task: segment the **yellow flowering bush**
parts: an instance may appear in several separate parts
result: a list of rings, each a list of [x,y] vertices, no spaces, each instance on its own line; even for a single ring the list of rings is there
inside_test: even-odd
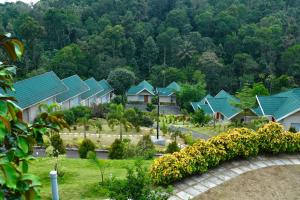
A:
[[[209,169],[218,165],[224,161],[240,158],[246,158],[257,155],[260,153],[289,153],[300,152],[300,133],[292,133],[284,130],[280,124],[272,122],[265,125],[256,132],[246,128],[235,128],[212,138],[207,141],[199,140],[191,146],[186,147],[179,152],[168,154],[155,160],[151,167],[150,172],[153,182],[159,185],[166,185],[184,178],[191,175],[204,173]]]

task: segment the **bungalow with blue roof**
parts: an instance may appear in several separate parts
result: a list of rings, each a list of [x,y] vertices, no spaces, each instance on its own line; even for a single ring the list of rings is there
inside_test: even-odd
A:
[[[112,99],[114,94],[113,93],[114,90],[110,84],[104,79],[98,82],[98,83],[104,90],[98,94],[98,96],[100,99],[100,103],[102,104],[106,103],[110,103],[111,99]]]
[[[155,89],[150,83],[145,80],[141,82],[136,86],[131,87],[127,92],[127,98],[128,102],[146,103],[150,103],[153,96],[155,96]],[[176,92],[180,91],[180,86],[175,82],[173,82],[164,88],[157,88],[160,99],[160,103],[175,104],[176,104]]]
[[[89,90],[80,95],[82,105],[92,107],[90,106],[96,105],[100,103],[100,99],[98,95],[104,90],[98,83],[94,78],[91,78],[84,81],[89,88]]]
[[[158,90],[160,102],[161,103],[176,104],[176,92],[179,92],[181,88],[180,87],[176,82],[173,82],[170,84],[165,88],[158,88]]]
[[[223,90],[222,89],[215,97],[213,97],[209,94],[205,97],[199,102],[192,102],[191,105],[194,110],[201,109],[207,114],[213,116],[216,120],[221,121],[249,121],[246,119],[250,119],[249,120],[257,115],[254,110],[249,110],[251,111],[247,112],[247,116],[245,118],[244,114],[241,109],[234,106],[234,103],[240,102],[238,101],[240,100]]]
[[[288,91],[273,95],[269,96],[257,96],[256,98],[259,105],[258,113],[260,113],[262,117],[263,116],[267,117],[270,121],[275,121],[280,123],[287,129],[291,128],[289,127],[293,127],[298,131],[300,131],[300,88],[295,88],[297,89],[288,90]]]
[[[149,83],[145,80],[141,82],[136,86],[131,87],[127,92],[127,101],[129,102],[146,103],[150,103],[152,98],[155,94],[154,93],[154,87]]]
[[[57,96],[57,103],[59,103],[60,104],[62,109],[69,109],[80,105],[81,99],[81,94],[82,94],[88,91],[89,89],[88,85],[77,75],[73,75],[64,79],[62,79],[62,81],[68,88],[68,90],[62,93]]]
[[[8,92],[10,93],[8,94],[16,98],[17,102],[16,104],[21,108],[23,115],[24,121],[31,122],[35,119],[40,112],[39,104],[48,104],[55,103],[58,95],[63,93],[68,90],[67,86],[61,81],[53,71],[51,71],[43,74],[32,77],[28,79],[22,80],[15,83],[14,86],[15,91]]]

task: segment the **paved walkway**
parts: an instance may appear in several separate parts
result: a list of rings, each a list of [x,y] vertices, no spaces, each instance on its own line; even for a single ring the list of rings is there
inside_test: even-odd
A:
[[[225,182],[246,172],[254,170],[271,166],[290,165],[300,165],[300,153],[295,155],[290,155],[268,156],[260,156],[246,160],[227,162],[216,168],[208,171],[208,172],[202,175],[197,175],[186,179],[174,185],[173,197],[172,195],[168,200],[188,200],[197,197],[208,190],[221,184]]]

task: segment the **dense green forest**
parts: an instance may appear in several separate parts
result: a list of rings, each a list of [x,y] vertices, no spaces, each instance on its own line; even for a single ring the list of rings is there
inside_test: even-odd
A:
[[[213,94],[223,89],[233,92],[240,90],[246,84],[261,82],[273,93],[300,85],[300,0],[294,0],[42,0],[33,6],[19,2],[15,4],[10,3],[0,4],[0,32],[8,32],[22,40],[26,45],[26,55],[18,64],[18,79],[35,75],[52,69],[62,78],[76,73],[84,79],[93,76],[98,79],[106,78],[111,71],[117,68],[125,68],[134,72],[137,82],[145,78],[155,85],[163,86],[172,81],[193,84],[206,82],[206,90]]]

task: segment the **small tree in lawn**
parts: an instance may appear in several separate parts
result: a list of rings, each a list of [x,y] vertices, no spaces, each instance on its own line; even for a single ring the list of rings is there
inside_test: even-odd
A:
[[[199,126],[203,126],[209,122],[212,118],[211,116],[205,114],[203,110],[201,109],[196,110],[192,115],[192,118],[191,119],[192,123],[196,125],[196,126],[201,125]]]
[[[104,185],[104,175],[107,168],[109,167],[109,163],[107,161],[103,160],[101,160],[97,159],[96,153],[93,151],[89,151],[87,155],[87,158],[95,164],[98,168],[100,172],[101,180],[101,184]]]
[[[132,128],[132,124],[129,122],[128,121],[125,114],[125,110],[122,104],[111,104],[110,108],[110,112],[108,114],[107,120],[110,127],[112,128],[115,126],[119,126],[120,130],[120,140],[122,140],[122,134],[123,136],[122,128],[124,128],[126,132],[130,129]]]
[[[77,123],[82,126],[83,126],[84,132],[84,138],[86,138],[86,134],[89,129],[89,125],[92,125],[93,124],[93,120],[89,119],[86,117],[82,117],[78,119],[77,118]]]
[[[97,134],[98,132],[99,139],[100,137],[100,133],[103,129],[102,123],[100,119],[96,119],[94,122],[94,126],[96,129]]]

